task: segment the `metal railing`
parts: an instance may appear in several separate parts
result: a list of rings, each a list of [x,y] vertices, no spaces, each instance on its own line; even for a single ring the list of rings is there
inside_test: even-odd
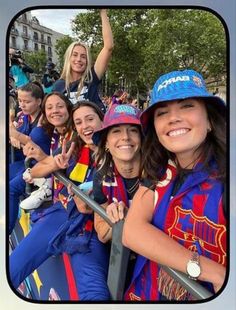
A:
[[[124,291],[125,281],[129,258],[130,250],[122,245],[122,234],[124,221],[122,220],[114,224],[111,222],[104,209],[92,199],[82,191],[60,171],[58,171],[53,173],[58,179],[61,182],[67,187],[70,183],[72,186],[72,192],[80,198],[91,208],[101,216],[112,228],[112,234],[111,249],[109,267],[107,283],[110,291],[112,300],[116,300],[118,301],[123,300],[123,295]],[[197,282],[193,280],[189,279],[187,275],[181,272],[175,270],[166,266],[161,267],[172,277],[177,281],[197,300],[207,299],[211,297],[212,293],[210,292]]]

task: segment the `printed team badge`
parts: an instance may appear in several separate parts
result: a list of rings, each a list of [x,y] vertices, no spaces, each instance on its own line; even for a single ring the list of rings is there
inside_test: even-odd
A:
[[[202,81],[199,77],[195,76],[193,76],[193,81],[198,87],[202,87],[203,86]]]
[[[195,250],[199,247],[203,251],[209,254],[210,257],[214,257],[214,260],[221,264],[225,264],[226,255],[225,248],[224,244],[225,240],[226,227],[224,225],[216,224],[211,221],[205,216],[198,216],[193,213],[192,210],[187,210],[183,209],[179,206],[175,206],[175,218],[172,226],[168,230],[170,236],[179,241],[186,244],[188,249]]]

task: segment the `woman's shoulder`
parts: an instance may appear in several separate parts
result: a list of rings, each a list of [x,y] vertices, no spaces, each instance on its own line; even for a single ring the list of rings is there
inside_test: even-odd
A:
[[[93,83],[98,83],[102,80],[99,80],[99,79],[94,68],[94,65],[91,69],[92,75],[92,79]]]
[[[62,93],[63,92],[65,91],[65,80],[63,79],[58,79],[53,85],[53,91],[57,91]]]

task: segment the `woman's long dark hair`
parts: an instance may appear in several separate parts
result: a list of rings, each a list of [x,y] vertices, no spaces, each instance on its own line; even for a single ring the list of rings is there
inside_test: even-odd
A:
[[[43,115],[42,123],[42,127],[44,127],[49,136],[52,136],[54,130],[54,126],[50,123],[48,121],[46,116],[45,107],[47,101],[50,96],[55,95],[62,99],[66,105],[67,110],[69,115],[69,117],[65,124],[65,133],[72,129],[71,113],[72,109],[72,104],[68,98],[66,96],[59,92],[53,92],[51,93],[50,93],[45,96],[41,106],[42,115]]]
[[[200,146],[201,152],[200,158],[204,168],[211,172],[212,168],[210,164],[211,159],[214,158],[217,164],[218,173],[216,177],[223,182],[225,182],[226,176],[226,107],[218,105],[213,99],[207,99],[204,103],[206,106],[208,117],[211,127],[211,131],[209,131],[205,140]],[[162,176],[166,169],[169,158],[177,164],[177,168],[181,169],[176,160],[175,154],[170,152],[164,148],[157,137],[154,125],[154,110],[149,121],[149,125],[147,130],[146,137],[143,144],[143,162],[142,160],[143,177],[148,178],[154,185]]]

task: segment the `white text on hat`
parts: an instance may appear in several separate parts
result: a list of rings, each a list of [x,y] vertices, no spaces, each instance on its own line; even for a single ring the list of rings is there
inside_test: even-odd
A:
[[[190,77],[185,75],[186,76],[179,76],[168,79],[162,82],[158,87],[158,91],[163,88],[167,87],[170,84],[175,83],[179,81],[189,81],[190,79]]]

